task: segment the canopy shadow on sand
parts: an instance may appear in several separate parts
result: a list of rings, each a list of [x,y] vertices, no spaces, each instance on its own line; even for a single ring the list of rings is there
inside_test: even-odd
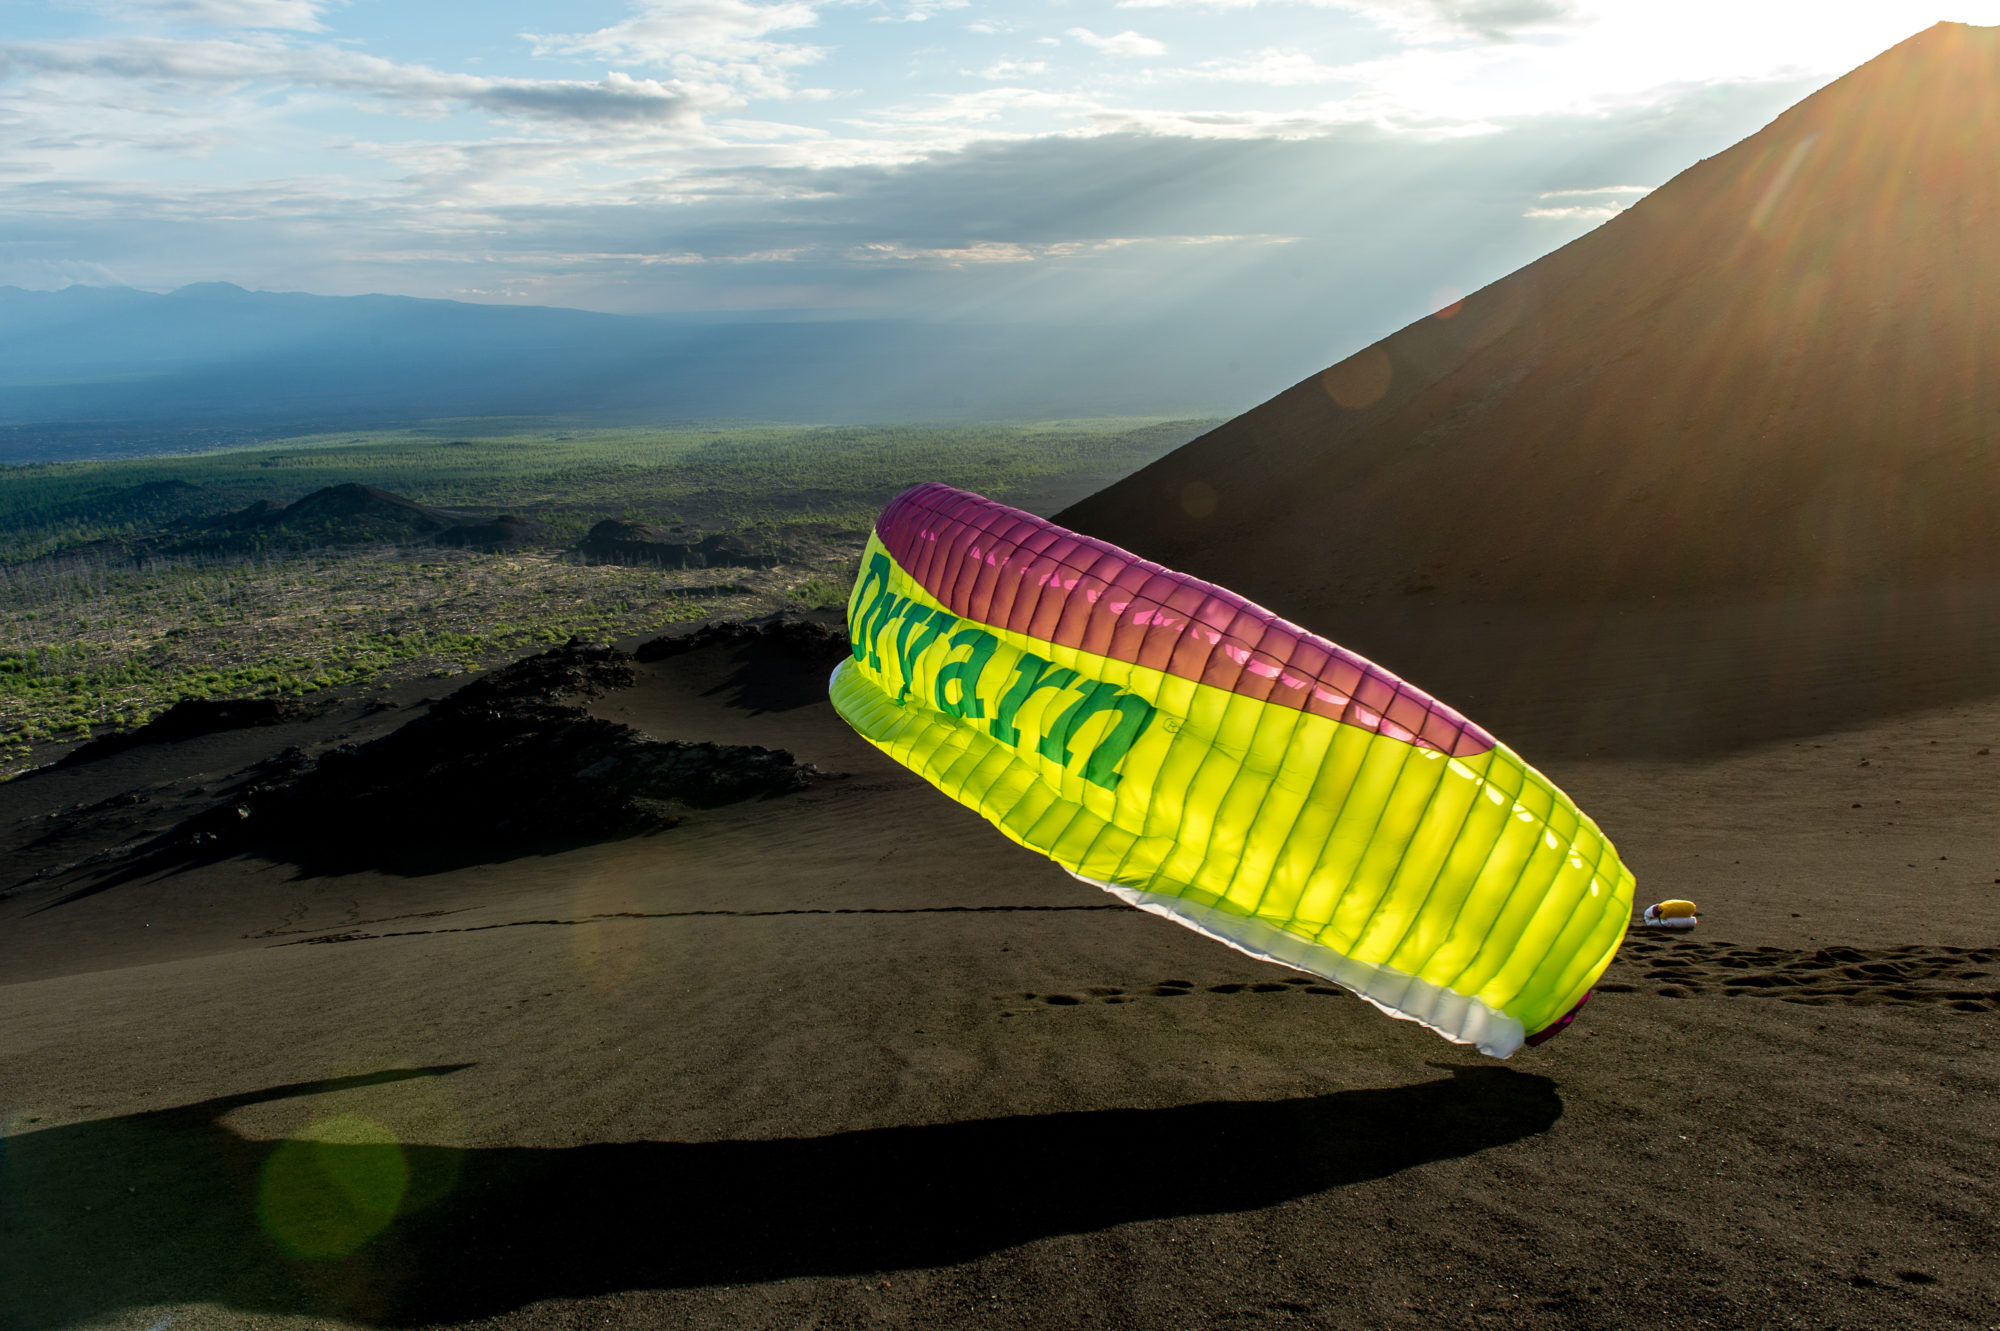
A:
[[[142,1307],[209,1302],[256,1314],[320,1313],[394,1327],[495,1316],[546,1298],[877,1272],[949,1264],[1042,1238],[1144,1221],[1257,1209],[1516,1141],[1549,1130],[1564,1110],[1551,1080],[1498,1067],[1451,1067],[1449,1076],[1412,1085],[1270,1101],[1217,1101],[1165,1108],[1092,1110],[857,1131],[812,1138],[691,1143],[640,1142],[561,1148],[405,1148],[414,1190],[443,1193],[342,1260],[308,1261],[287,1254],[257,1223],[257,1180],[278,1143],[246,1139],[218,1121],[227,1111],[252,1103],[457,1071],[447,1067],[390,1071],[333,1083],[282,1087],[165,1110],[23,1132],[3,1141],[8,1184],[0,1256],[7,1324],[46,1328]]]

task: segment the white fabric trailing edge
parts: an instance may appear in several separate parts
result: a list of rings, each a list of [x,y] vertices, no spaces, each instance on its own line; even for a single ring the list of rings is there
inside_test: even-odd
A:
[[[1163,916],[1254,958],[1287,966],[1337,983],[1391,1017],[1415,1022],[1455,1043],[1472,1045],[1485,1054],[1505,1060],[1523,1044],[1527,1034],[1520,1020],[1473,997],[1382,965],[1360,962],[1329,947],[1260,920],[1178,898],[1109,883],[1070,871],[1071,876],[1104,890],[1140,910]],[[1218,924],[1225,921],[1231,933],[1224,933]]]

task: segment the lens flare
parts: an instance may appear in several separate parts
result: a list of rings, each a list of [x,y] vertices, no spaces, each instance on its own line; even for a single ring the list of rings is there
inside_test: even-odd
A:
[[[1181,508],[1188,516],[1198,519],[1208,518],[1214,513],[1218,498],[1216,489],[1206,481],[1191,481],[1183,487],[1180,497]]]
[[[633,880],[621,872],[595,874],[578,885],[573,916],[584,922],[567,932],[571,955],[591,995],[604,998],[622,992],[643,969],[649,925],[640,916],[643,905]]]
[[[293,1255],[317,1260],[337,1259],[355,1251],[388,1226],[402,1208],[410,1182],[410,1168],[402,1146],[388,1130],[366,1119],[344,1115],[319,1120],[280,1144],[265,1161],[260,1178],[257,1215],[266,1232]]]
[[[1344,409],[1359,410],[1373,405],[1387,393],[1393,377],[1393,369],[1387,352],[1379,345],[1368,347],[1327,370],[1321,377],[1322,386],[1331,398]]]

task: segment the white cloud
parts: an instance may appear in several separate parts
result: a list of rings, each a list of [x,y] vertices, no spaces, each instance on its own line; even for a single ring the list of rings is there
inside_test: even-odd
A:
[[[1340,6],[1370,18],[1392,30],[1416,40],[1438,40],[1469,35],[1488,41],[1505,42],[1525,32],[1573,24],[1581,19],[1573,0],[1340,0]]]
[[[820,61],[827,53],[824,48],[768,39],[773,34],[816,26],[818,0],[786,0],[760,5],[741,0],[639,0],[632,17],[604,28],[578,34],[524,34],[536,55],[579,56],[605,59],[620,64],[663,66],[690,85],[737,89],[742,95],[771,98],[822,94],[793,89],[790,71]]]
[[[1354,117],[1308,109],[1296,112],[1260,112],[1179,111],[1148,108],[1098,108],[1087,117],[1093,133],[1134,133],[1187,139],[1292,140],[1320,138],[1337,129],[1354,124]]]
[[[1231,10],[1281,4],[1340,9],[1361,15],[1406,38],[1423,42],[1470,36],[1489,41],[1507,41],[1522,33],[1581,21],[1574,0],[1117,0],[1116,8],[1181,8]]]
[[[1281,245],[1294,243],[1301,238],[1289,236],[1221,234],[1207,235],[1168,235],[1120,236],[1048,242],[979,241],[957,246],[925,247],[890,241],[870,242],[852,247],[845,256],[864,263],[918,263],[960,267],[972,265],[1008,264],[1089,257],[1131,247],[1158,246],[1182,248],[1221,245]]]
[[[1522,213],[1524,217],[1536,219],[1578,221],[1604,221],[1623,211],[1621,206],[1614,204],[1596,205],[1550,206],[1529,208]]]
[[[1130,30],[1109,36],[1101,36],[1086,28],[1074,27],[1067,30],[1067,34],[1102,54],[1130,57],[1162,55],[1166,49],[1163,43]]]
[[[1334,82],[1346,76],[1340,67],[1323,65],[1304,52],[1271,48],[1248,56],[1204,61],[1194,67],[1176,72],[1181,77],[1214,82],[1237,82],[1269,87],[1296,86]]]
[[[326,30],[319,17],[328,6],[330,0],[114,0],[104,7],[123,17],[161,20],[189,25],[316,32]]]
[[[924,22],[939,13],[968,7],[970,0],[910,0],[902,14],[881,15],[872,21],[878,22]]]
[[[1123,6],[1297,4],[1343,9],[1378,23],[1392,40],[1388,54],[1341,69],[1361,89],[1350,99],[1356,111],[1384,126],[1489,125],[1526,117],[1575,114],[1600,115],[1616,109],[1673,105],[1704,86],[1753,83],[1807,85],[1851,68],[1912,35],[1925,15],[1877,0],[1679,0],[1673,6],[1640,0],[1192,0],[1120,0]],[[2000,0],[1957,0],[1953,17],[1977,23],[2000,22]]]
[[[1012,79],[1043,74],[1048,68],[1046,62],[1037,61],[1027,62],[1020,62],[1008,60],[1000,60],[975,73],[975,77],[990,80]]]
[[[774,46],[764,40],[769,34],[816,26],[819,16],[811,0],[783,0],[762,6],[742,0],[642,0],[632,17],[596,31],[576,34],[524,34],[537,55],[587,55],[622,63],[668,64],[687,56],[721,59],[763,58]]]
[[[1082,94],[1002,86],[928,98],[916,103],[878,108],[851,121],[871,138],[895,138],[908,142],[913,134],[923,134],[925,148],[954,148],[979,139],[1022,137],[996,128],[997,123],[1027,113],[1072,118],[1098,111],[1100,103]],[[949,136],[940,142],[934,131],[947,128]]]
[[[1612,185],[1600,187],[1573,188],[1544,191],[1537,196],[1541,203],[1524,211],[1523,216],[1534,219],[1602,222],[1624,210],[1633,201],[1650,193],[1656,187],[1636,185]],[[1551,200],[1578,200],[1573,203],[1555,202]]]
[[[1544,199],[1600,196],[1605,195],[1642,196],[1650,193],[1657,187],[1642,185],[1611,185],[1602,187],[1563,189],[1543,192],[1537,197]]]
[[[854,247],[850,257],[863,262],[921,262],[940,263],[952,266],[1031,262],[1037,257],[1037,249],[1046,250],[1053,247],[1031,247],[1011,242],[979,242],[957,247],[914,247],[896,242],[873,242]]]
[[[153,36],[85,41],[0,45],[0,78],[9,69],[143,83],[153,93],[261,85],[333,91],[399,102],[414,109],[441,112],[454,104],[475,107],[498,115],[569,121],[658,123],[686,119],[704,104],[721,105],[720,99],[694,97],[687,89],[614,71],[597,81],[502,78],[443,72],[422,65],[398,63],[331,45],[294,46],[267,39],[175,40]]]

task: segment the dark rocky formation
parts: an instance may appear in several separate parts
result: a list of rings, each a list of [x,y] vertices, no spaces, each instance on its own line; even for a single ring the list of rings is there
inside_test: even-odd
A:
[[[459,690],[381,740],[333,749],[315,758],[295,749],[272,760],[230,799],[180,824],[154,847],[155,856],[208,855],[255,848],[328,872],[373,866],[410,872],[494,860],[673,825],[685,811],[798,790],[812,783],[818,772],[785,752],[755,747],[653,740],[625,725],[591,716],[582,701],[633,682],[632,658],[613,649],[570,646],[516,662]]]
[[[241,529],[259,527],[275,522],[286,506],[269,499],[260,499],[242,509],[206,523],[197,522],[189,525],[209,525],[226,529]]]
[[[264,519],[300,531],[329,530],[347,536],[382,535],[393,540],[436,534],[468,522],[466,515],[423,505],[373,486],[349,483],[314,491]]]
[[[640,645],[633,654],[636,660],[647,663],[665,660],[715,646],[745,646],[772,649],[782,655],[831,667],[849,653],[848,639],[844,630],[836,625],[810,620],[781,618],[758,622],[728,621],[704,625],[692,633],[656,638]]]
[[[491,550],[517,548],[542,542],[547,534],[544,524],[512,513],[489,519],[421,504],[374,486],[348,482],[309,493],[287,506],[265,498],[229,514],[187,518],[177,524],[177,535],[162,548],[169,553],[382,544],[408,545],[425,544]]]
[[[434,540],[438,545],[489,550],[513,549],[541,542],[546,536],[546,527],[540,522],[510,514],[501,516],[489,522],[477,522],[456,526],[439,533]]]
[[[88,762],[144,744],[183,740],[238,729],[279,724],[312,714],[320,705],[295,698],[250,698],[221,700],[184,699],[137,729],[96,738],[67,754],[58,765],[68,766]]]
[[[758,621],[713,623],[687,634],[657,638],[640,646],[634,656],[648,668],[673,681],[671,685],[752,713],[783,712],[826,705],[830,669],[849,654],[844,626],[787,612]]]
[[[764,548],[734,533],[720,533],[704,537],[679,529],[663,532],[647,524],[612,518],[598,523],[577,547],[578,553],[597,561],[676,568],[742,567],[767,569],[786,561],[786,552]]]

